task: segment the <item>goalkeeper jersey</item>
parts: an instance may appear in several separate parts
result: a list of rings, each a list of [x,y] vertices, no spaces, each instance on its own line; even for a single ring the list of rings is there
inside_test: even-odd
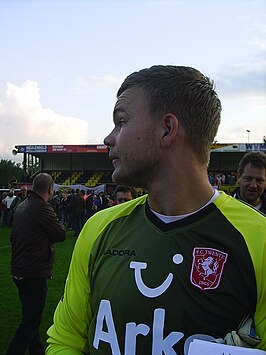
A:
[[[75,246],[63,297],[57,307],[54,318],[54,324],[48,331],[50,345],[46,354],[69,354],[158,355],[184,355],[184,343],[192,335],[203,334],[222,339],[229,332],[236,329],[243,319],[249,314],[254,316],[256,334],[262,338],[258,348],[266,350],[266,220],[263,214],[222,193],[216,200],[199,211],[181,220],[166,224],[156,217],[150,210],[145,196],[100,212],[88,220],[81,233]]]

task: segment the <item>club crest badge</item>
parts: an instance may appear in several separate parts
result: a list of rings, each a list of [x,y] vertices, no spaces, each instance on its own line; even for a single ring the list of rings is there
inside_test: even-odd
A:
[[[197,287],[203,290],[209,289],[213,289],[217,288],[220,282],[223,271],[228,255],[228,254],[220,251],[216,249],[208,248],[202,248],[196,247],[193,251],[193,259],[191,271],[190,278],[191,283]]]

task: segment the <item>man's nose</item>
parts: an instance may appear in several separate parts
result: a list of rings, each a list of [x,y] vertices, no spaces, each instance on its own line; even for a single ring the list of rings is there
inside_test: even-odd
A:
[[[114,133],[113,135],[114,131],[111,132],[111,133],[104,138],[104,144],[109,147],[110,147],[114,146],[115,142]]]
[[[108,147],[110,147],[112,145],[111,140],[111,132],[109,135],[104,138],[103,143]]]
[[[256,179],[252,179],[250,185],[253,187],[257,187],[257,183]]]

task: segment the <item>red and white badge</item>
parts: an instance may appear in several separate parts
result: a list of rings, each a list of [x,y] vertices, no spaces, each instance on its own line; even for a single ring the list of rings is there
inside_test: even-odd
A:
[[[197,287],[203,290],[209,289],[213,289],[217,288],[220,282],[226,260],[227,260],[228,254],[220,251],[216,249],[208,248],[204,248],[196,247],[193,251],[193,261],[191,270],[190,279],[191,283]]]

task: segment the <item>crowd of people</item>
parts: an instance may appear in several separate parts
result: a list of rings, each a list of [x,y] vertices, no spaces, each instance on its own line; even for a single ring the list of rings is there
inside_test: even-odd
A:
[[[49,202],[53,207],[61,222],[69,229],[73,230],[76,236],[78,236],[86,221],[97,212],[129,200],[136,197],[136,192],[133,188],[125,186],[117,186],[112,195],[102,192],[95,194],[91,189],[86,191],[81,189],[76,189],[57,191]]]
[[[127,201],[140,195],[135,189],[128,186],[117,186],[112,194],[104,192],[96,194],[90,189],[86,191],[82,189],[65,189],[56,191],[49,202],[53,207],[61,223],[66,226],[68,230],[74,230],[76,237],[79,233],[87,220],[98,211]],[[27,196],[28,187],[24,184],[17,193],[13,187],[8,192],[0,193],[0,224],[7,226],[12,226],[13,218],[16,209],[19,203],[23,201]],[[217,173],[208,172],[208,179],[211,185],[218,189],[225,185],[229,186],[229,190],[225,190],[226,193],[230,194],[234,197],[245,201],[245,196],[240,198],[240,189],[239,185],[242,185],[243,179],[238,179],[240,173],[237,171],[226,173],[221,172]],[[265,192],[260,189],[261,197],[263,201],[261,209],[265,214],[266,206],[265,208],[266,201]],[[250,152],[251,156],[261,157],[261,152]],[[242,168],[241,173],[243,173]]]
[[[20,203],[25,200],[27,196],[27,192],[28,188],[24,184],[20,189],[18,193],[15,193],[15,190],[11,188],[8,193],[1,193],[0,196],[0,220],[2,225],[11,227],[13,223],[13,217],[16,209],[19,204]]]
[[[208,175],[208,179],[211,185],[213,186],[217,186],[218,188],[222,185],[227,185],[234,186],[237,180],[236,172],[232,171],[233,172],[226,173],[220,172],[215,174],[211,172]]]
[[[91,190],[75,189],[64,189],[56,191],[49,201],[62,224],[65,225],[68,230],[73,230],[75,233],[75,237],[79,235],[81,229],[87,220],[97,212],[120,203],[130,200],[138,195],[135,189],[127,186],[117,186],[111,195],[105,192],[95,193]],[[13,217],[19,204],[24,201],[27,196],[28,189],[26,185],[23,185],[16,193],[14,189],[10,189],[8,193],[0,193],[0,200],[1,210],[0,220],[2,225],[11,227],[13,223]]]

